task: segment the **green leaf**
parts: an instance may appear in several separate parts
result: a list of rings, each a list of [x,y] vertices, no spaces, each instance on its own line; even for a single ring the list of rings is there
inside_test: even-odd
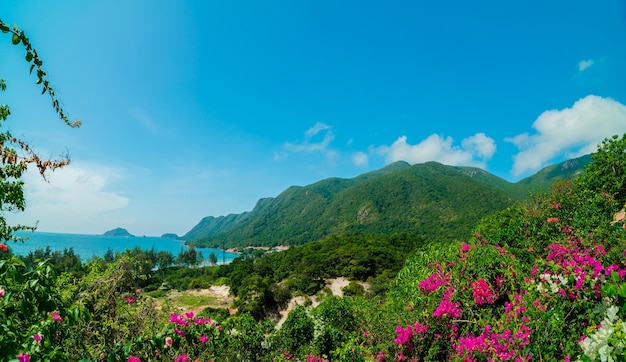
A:
[[[26,56],[25,58],[27,62],[31,62],[33,58],[33,57],[32,53],[28,52],[27,51]]]
[[[14,34],[13,33],[12,40],[12,44],[15,45],[19,44],[20,42],[20,37],[18,35]]]

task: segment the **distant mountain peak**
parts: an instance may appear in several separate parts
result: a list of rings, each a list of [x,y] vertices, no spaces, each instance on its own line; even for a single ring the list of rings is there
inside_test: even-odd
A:
[[[126,229],[119,227],[108,231],[101,235],[104,236],[125,237],[134,237],[134,235],[130,234]]]

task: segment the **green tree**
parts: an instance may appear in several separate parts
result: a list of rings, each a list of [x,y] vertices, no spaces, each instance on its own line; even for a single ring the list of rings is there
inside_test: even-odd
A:
[[[156,264],[158,268],[162,270],[169,267],[174,263],[174,259],[173,255],[170,251],[164,250],[162,250],[156,253]]]
[[[617,135],[605,139],[598,146],[597,152],[592,155],[593,161],[586,168],[580,180],[580,181],[586,189],[598,192],[605,193],[607,197],[613,197],[617,204],[616,209],[623,207],[626,202],[626,133],[621,138]]]
[[[0,222],[0,240],[4,241],[11,240],[16,241],[20,239],[14,235],[14,231],[25,230],[35,230],[33,226],[16,225],[12,226],[7,224],[4,213],[10,211],[23,211],[25,207],[25,201],[23,189],[25,183],[20,179],[28,166],[32,164],[37,167],[41,175],[45,177],[45,173],[49,169],[53,170],[69,164],[69,158],[65,157],[60,160],[49,160],[41,157],[24,141],[12,135],[9,131],[0,133]],[[55,92],[48,80],[46,72],[42,68],[43,62],[23,31],[16,26],[11,27],[0,19],[0,32],[11,35],[11,40],[14,45],[22,44],[26,50],[25,59],[30,65],[30,73],[35,72],[37,79],[36,83],[42,86],[42,94],[46,93],[51,97],[53,107],[60,118],[68,125],[72,127],[78,127],[82,124],[78,120],[71,122],[62,108],[59,101],[55,96]],[[10,107],[5,104],[0,104],[0,125],[5,122],[10,114]],[[4,79],[0,78],[0,91],[5,91],[7,87]]]
[[[209,255],[209,263],[213,266],[215,266],[216,265],[218,260],[216,255],[212,250]]]
[[[35,360],[69,360],[60,349],[59,345],[63,339],[68,325],[76,322],[79,311],[67,309],[55,287],[56,271],[47,261],[41,261],[29,271],[21,260],[14,257],[0,261],[0,287],[3,296],[0,311],[0,350],[4,359],[14,360],[19,353],[27,353]],[[69,158],[64,157],[60,160],[50,160],[39,156],[28,143],[14,136],[8,131],[0,132],[0,253],[6,252],[7,246],[1,242],[22,240],[13,233],[20,230],[34,230],[36,226],[10,225],[6,222],[5,212],[24,211],[25,205],[23,174],[29,165],[34,165],[44,178],[47,171],[69,165]],[[61,120],[71,127],[80,127],[81,121],[70,122],[47,78],[47,74],[42,67],[43,63],[24,32],[16,26],[12,27],[0,20],[0,32],[11,35],[12,45],[23,45],[26,52],[25,59],[30,65],[30,72],[35,74],[37,78],[36,83],[42,87],[42,94],[46,93],[50,96],[53,107]],[[11,112],[8,105],[0,103],[0,126],[7,120]],[[36,346],[31,343],[35,334],[48,342]],[[7,86],[4,80],[0,78],[0,92],[5,91]],[[68,251],[65,255],[70,261],[73,253]],[[60,324],[65,319],[65,325]]]

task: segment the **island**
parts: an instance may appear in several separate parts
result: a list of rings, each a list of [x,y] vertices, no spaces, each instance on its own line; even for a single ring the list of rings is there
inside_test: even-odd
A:
[[[166,233],[162,235],[161,234],[161,238],[172,239],[177,239],[180,237],[177,234],[173,233]]]
[[[129,233],[126,229],[117,227],[119,228],[116,228],[108,231],[101,235],[103,236],[122,237],[135,237],[135,236]]]

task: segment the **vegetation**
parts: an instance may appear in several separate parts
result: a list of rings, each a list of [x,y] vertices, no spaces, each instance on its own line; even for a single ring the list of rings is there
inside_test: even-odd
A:
[[[411,166],[404,162],[397,162],[380,170],[364,174],[352,179],[327,179],[305,187],[291,187],[274,199],[261,199],[253,210],[244,214],[205,218],[182,238],[192,245],[216,247],[299,245],[334,235],[351,234],[387,234],[400,232],[411,234],[430,241],[442,241],[464,238],[480,218],[512,205],[538,190],[547,190],[553,180],[575,176],[589,161],[589,157],[583,157],[544,169],[536,175],[513,184],[476,168],[446,166],[433,162]]]
[[[182,252],[177,256],[135,249],[94,258],[83,265],[71,249],[59,253],[41,250],[21,259],[10,254],[11,232],[22,227],[5,226],[0,251],[0,353],[8,361],[197,361],[387,361],[391,360],[510,361],[609,361],[626,360],[626,231],[622,214],[625,201],[622,193],[626,175],[623,171],[626,138],[610,137],[601,144],[582,177],[554,183],[550,189],[478,220],[462,241],[423,237],[414,233],[343,233],[279,253],[249,253],[227,265],[199,268],[194,265],[198,254]],[[236,314],[224,309],[176,310],[163,299],[167,292],[154,287],[164,281],[194,288],[187,280],[214,284],[227,283],[236,297]],[[25,167],[5,145],[2,165],[3,207],[23,209],[21,174]],[[341,298],[319,292],[325,277],[344,276],[388,287],[366,293],[354,284],[345,289],[349,295]],[[267,317],[293,294],[316,294],[320,305],[297,305],[280,326]],[[11,33],[14,44],[23,43],[31,54],[26,61],[38,60],[23,33],[0,22],[0,30]],[[318,184],[318,199],[333,194],[343,181]],[[398,176],[409,191],[413,182],[421,183],[409,174]],[[183,299],[189,308],[200,308],[198,298]],[[456,177],[449,172],[446,185],[453,191]],[[377,182],[376,173],[364,182]],[[429,170],[441,169],[441,165],[431,164]],[[441,196],[442,190],[435,188],[431,192]],[[408,215],[413,204],[405,203]]]

